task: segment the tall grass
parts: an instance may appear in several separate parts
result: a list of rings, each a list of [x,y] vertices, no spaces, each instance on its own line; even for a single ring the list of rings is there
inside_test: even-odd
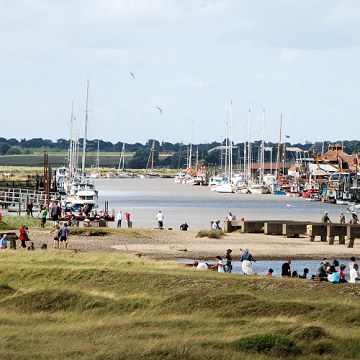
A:
[[[295,279],[268,278],[264,276],[244,276],[203,271],[168,262],[160,262],[134,258],[118,254],[76,253],[69,251],[39,251],[30,252],[24,251],[1,251],[0,288],[0,359],[7,359],[262,359],[294,358],[299,359],[353,359],[358,358],[360,347],[358,330],[360,320],[359,287],[346,284],[337,286]]]

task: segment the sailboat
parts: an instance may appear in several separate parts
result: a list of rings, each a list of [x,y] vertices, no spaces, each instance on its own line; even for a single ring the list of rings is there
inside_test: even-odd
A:
[[[227,128],[225,152],[225,176],[218,184],[211,188],[211,190],[215,190],[219,193],[233,193],[239,188],[232,183],[232,165],[233,167],[232,160],[232,102],[230,102],[230,119],[227,123]]]
[[[270,193],[270,189],[265,185],[263,180],[264,172],[264,136],[265,116],[265,110],[263,110],[263,121],[262,138],[259,157],[259,162],[260,166],[259,173],[259,178],[257,182],[252,181],[250,184],[249,189],[252,194],[266,194]]]
[[[98,197],[98,193],[93,182],[90,178],[86,177],[85,169],[86,153],[87,132],[88,120],[88,108],[89,86],[89,80],[87,80],[86,95],[85,123],[84,135],[83,140],[83,144],[82,163],[81,172],[77,172],[73,167],[74,165],[70,163],[70,176],[68,181],[66,191],[68,195],[65,200],[67,209],[72,209],[75,211],[87,204],[92,208],[96,205]],[[75,164],[77,161],[77,159],[71,159]]]
[[[117,176],[119,178],[130,178],[134,176],[130,173],[125,171],[125,140],[123,143],[119,161],[118,171]]]
[[[154,164],[155,146],[155,139],[153,139],[152,145],[147,164],[146,171],[146,176],[147,178],[151,178],[160,177],[160,175],[159,173],[154,171]],[[150,172],[148,172],[149,162],[151,165]]]

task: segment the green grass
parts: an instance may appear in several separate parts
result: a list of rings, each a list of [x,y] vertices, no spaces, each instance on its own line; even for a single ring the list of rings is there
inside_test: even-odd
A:
[[[40,250],[32,251],[1,251],[0,284],[0,359],[7,359],[254,359],[349,359],[358,358],[360,351],[360,336],[358,330],[360,323],[359,285],[334,285],[294,279],[268,278],[264,276],[244,276],[201,271],[173,263],[145,260],[112,253],[77,253],[70,251]]]

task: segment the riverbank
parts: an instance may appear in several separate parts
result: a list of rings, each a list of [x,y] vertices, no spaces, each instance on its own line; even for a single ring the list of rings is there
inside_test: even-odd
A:
[[[223,256],[228,248],[233,249],[233,255],[237,256],[240,252],[240,248],[249,250],[257,260],[306,259],[321,259],[325,257],[332,259],[349,259],[352,255],[360,259],[360,242],[355,241],[354,248],[349,248],[345,245],[340,245],[335,241],[334,245],[318,241],[310,242],[308,237],[292,238],[270,235],[233,233],[227,234],[221,239],[197,238],[197,232],[193,231],[163,230],[138,228],[131,229],[106,229],[106,235],[102,236],[74,235],[70,236],[69,249],[84,252],[116,252],[134,255],[139,254],[144,258],[173,260],[184,259],[212,259],[218,255]],[[30,229],[30,237],[38,250],[42,244],[47,244],[48,249],[53,249],[53,229]]]

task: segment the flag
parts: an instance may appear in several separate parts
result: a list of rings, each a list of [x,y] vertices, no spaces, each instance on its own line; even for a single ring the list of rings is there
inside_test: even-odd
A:
[[[290,136],[289,135],[285,135],[286,138],[290,138]]]

